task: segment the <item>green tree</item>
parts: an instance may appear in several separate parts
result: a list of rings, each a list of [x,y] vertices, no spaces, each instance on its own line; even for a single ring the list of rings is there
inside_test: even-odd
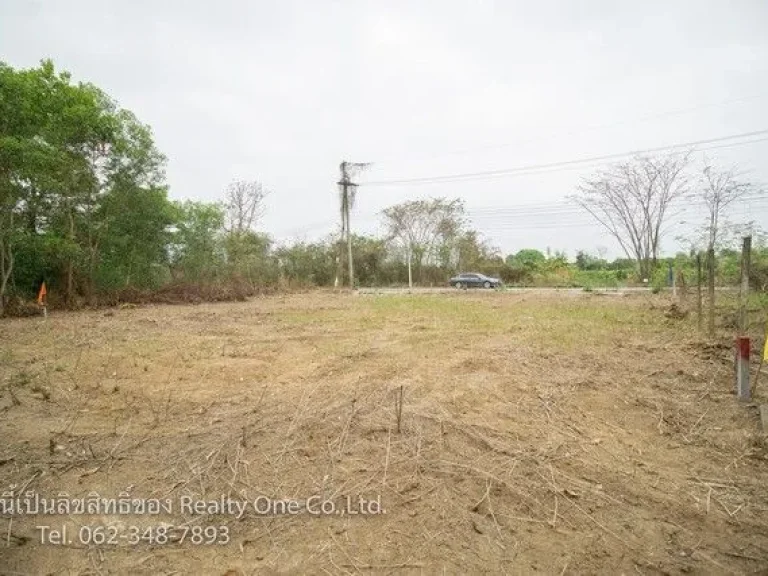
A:
[[[302,286],[327,286],[333,284],[337,257],[340,248],[338,242],[329,241],[312,243],[298,242],[290,246],[284,246],[276,249],[276,256],[281,266],[283,277],[290,284]]]
[[[225,218],[224,209],[220,204],[188,201],[175,204],[176,220],[169,247],[169,261],[172,278],[176,280],[195,281],[208,281],[216,279],[221,276],[225,259],[224,252],[222,230]]]
[[[164,157],[155,149],[150,130],[93,85],[72,83],[70,74],[56,71],[52,62],[44,60],[38,68],[18,71],[0,62],[0,205],[3,209],[0,219],[0,302],[4,302],[9,285],[21,284],[23,291],[30,290],[31,279],[46,279],[50,286],[63,289],[66,299],[70,301],[79,285],[79,291],[90,295],[95,289],[95,275],[113,279],[121,274],[130,282],[135,270],[160,264],[163,259],[163,231],[168,222],[169,206],[162,186]],[[141,246],[126,240],[128,233],[145,233]],[[100,256],[104,246],[109,248],[109,258],[100,263]],[[116,207],[126,201],[128,208],[122,214]],[[105,275],[104,266],[115,268]]]
[[[115,187],[104,197],[97,215],[98,219],[109,232],[101,239],[100,258],[96,271],[99,285],[103,288],[114,288],[123,286],[156,287],[167,277],[169,257],[167,249],[171,239],[171,226],[174,222],[176,214],[167,198],[167,189],[160,187],[148,188],[124,185]]]
[[[486,271],[490,268],[498,268],[502,263],[498,250],[480,237],[479,233],[473,230],[467,230],[456,240],[457,258],[457,262],[456,271]]]
[[[267,235],[248,230],[230,232],[224,236],[224,244],[228,265],[230,277],[237,279],[245,279],[253,286],[263,286],[274,282],[277,278],[276,270],[271,253],[272,241]]]
[[[581,250],[577,252],[575,260],[577,268],[584,271],[589,270],[601,270],[607,268],[608,263],[604,260]]]
[[[382,239],[366,236],[353,235],[352,237],[354,260],[354,267],[356,274],[356,280],[358,284],[366,286],[374,286],[379,284],[383,278],[386,265],[387,252],[386,241]]]
[[[510,265],[519,267],[529,272],[534,272],[538,270],[543,266],[547,259],[545,255],[541,251],[534,249],[522,249],[512,256],[508,257],[507,261]]]
[[[37,246],[36,236],[49,226],[58,203],[55,194],[61,195],[67,183],[79,175],[77,158],[69,154],[66,144],[75,139],[75,123],[65,121],[73,116],[79,104],[69,86],[69,76],[55,73],[51,62],[44,62],[38,70],[18,71],[0,62],[0,208],[0,309],[4,305],[9,284],[15,284],[14,274],[29,275],[29,270],[25,270],[28,260],[16,257],[18,251],[29,251]]]

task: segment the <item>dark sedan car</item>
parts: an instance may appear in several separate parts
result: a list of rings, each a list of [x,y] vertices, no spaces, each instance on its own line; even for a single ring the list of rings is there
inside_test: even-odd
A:
[[[501,279],[489,277],[478,273],[464,273],[450,279],[449,284],[457,288],[465,288],[482,287],[487,289],[500,287],[502,283]]]

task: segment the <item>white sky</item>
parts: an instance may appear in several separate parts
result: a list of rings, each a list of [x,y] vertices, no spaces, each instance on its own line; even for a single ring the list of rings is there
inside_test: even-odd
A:
[[[569,160],[768,129],[768,3],[764,1],[538,1],[462,2],[451,0],[366,2],[294,1],[264,2],[0,0],[0,59],[18,67],[30,67],[48,56],[77,79],[96,83],[153,128],[158,146],[167,156],[171,197],[218,201],[226,184],[234,178],[259,179],[272,190],[262,228],[279,240],[320,237],[339,227],[336,185],[340,160],[375,163],[360,179],[366,181],[450,174]],[[434,196],[463,197],[478,229],[506,253],[526,247],[595,251],[600,245],[616,256],[619,248],[609,237],[576,212],[496,210],[557,201],[574,192],[580,178],[594,167],[532,175],[427,186],[361,187],[352,220],[355,231],[376,232],[380,209],[407,199]],[[768,183],[768,141],[707,151],[708,156],[725,167],[736,165],[754,181]],[[734,209],[733,220],[753,219],[768,229],[768,200],[755,200]],[[664,245],[667,252],[679,248],[673,237],[689,232],[685,225],[670,232]]]

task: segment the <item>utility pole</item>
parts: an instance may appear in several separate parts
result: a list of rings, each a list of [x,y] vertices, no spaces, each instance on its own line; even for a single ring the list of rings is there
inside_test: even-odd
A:
[[[350,189],[352,185],[350,181],[347,167],[349,162],[343,161],[340,165],[340,170],[341,178],[338,184],[341,188],[342,200],[342,234],[346,234],[348,257],[348,270],[350,287],[354,288],[354,271],[352,253],[350,226]]]
[[[354,288],[354,273],[351,230],[350,219],[350,210],[355,201],[357,184],[351,181],[351,172],[354,170],[364,169],[370,165],[366,163],[355,163],[342,161],[340,165],[340,180],[337,184],[340,186],[341,200],[342,224],[342,237],[346,232],[348,259],[349,281],[350,288]]]

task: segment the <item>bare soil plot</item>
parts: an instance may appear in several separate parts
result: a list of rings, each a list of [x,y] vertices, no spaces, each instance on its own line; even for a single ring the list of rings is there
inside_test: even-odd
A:
[[[0,573],[146,574],[403,573],[753,573],[768,569],[768,453],[755,408],[739,406],[732,393],[730,349],[700,344],[687,320],[666,319],[657,297],[472,293],[366,296],[320,293],[254,299],[245,303],[163,306],[53,315],[49,318],[0,322],[0,490],[36,491],[40,496],[161,498],[173,501],[172,515],[46,515],[0,517]],[[240,502],[265,497],[299,502],[318,496],[344,507],[347,497],[380,501],[385,514],[272,514],[181,513],[181,498],[219,501],[223,496]],[[174,526],[169,543],[126,542],[91,547],[82,542],[80,527],[101,525],[123,534],[132,526],[155,527],[164,522]],[[227,526],[232,540],[225,545],[178,542],[184,526]],[[38,525],[69,526],[71,543],[41,545]],[[396,400],[403,386],[402,431],[397,431]]]

